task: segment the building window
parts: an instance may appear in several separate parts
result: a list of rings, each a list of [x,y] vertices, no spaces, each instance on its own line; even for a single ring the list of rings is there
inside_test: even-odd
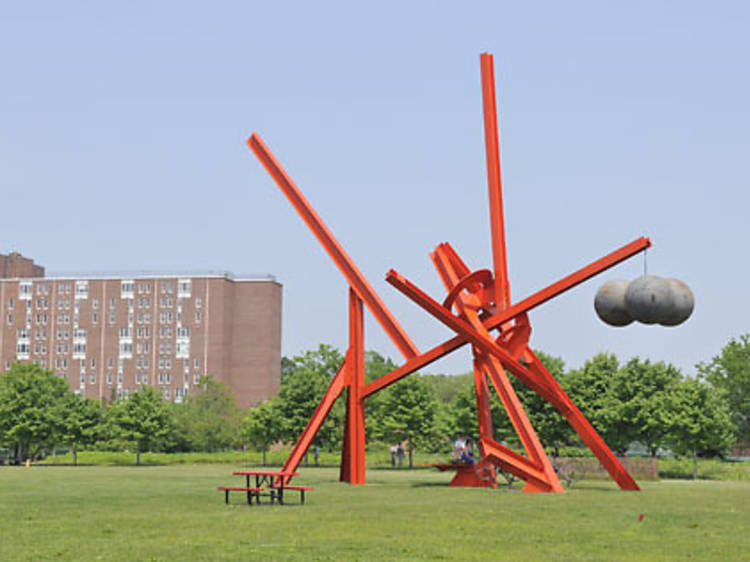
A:
[[[132,341],[121,340],[119,343],[119,356],[122,358],[132,358],[133,348]]]
[[[178,298],[190,298],[191,294],[191,279],[180,279],[178,282]]]
[[[113,372],[109,371],[107,373],[107,384],[110,385],[112,384],[112,373]]]
[[[17,359],[29,359],[30,353],[30,344],[27,342],[18,342],[16,348],[16,353]]]
[[[121,283],[121,299],[129,298],[127,299],[134,299],[135,285],[134,281],[130,280],[123,280]]]
[[[32,297],[32,281],[21,281],[18,285],[19,294],[18,296],[19,300],[30,300]]]
[[[75,342],[73,345],[73,359],[85,359],[87,346],[85,342]]]
[[[88,281],[81,280],[75,282],[75,299],[88,299]]]

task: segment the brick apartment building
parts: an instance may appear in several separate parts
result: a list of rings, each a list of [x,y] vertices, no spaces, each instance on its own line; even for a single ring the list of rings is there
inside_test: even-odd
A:
[[[8,370],[13,362],[34,362],[63,376],[73,390],[86,397],[104,399],[134,393],[145,384],[160,389],[166,399],[180,401],[195,389],[201,376],[209,374],[228,386],[240,407],[247,407],[277,393],[280,382],[281,348],[281,286],[272,276],[236,278],[227,273],[198,275],[99,275],[46,277],[44,268],[15,252],[0,258],[0,369]]]

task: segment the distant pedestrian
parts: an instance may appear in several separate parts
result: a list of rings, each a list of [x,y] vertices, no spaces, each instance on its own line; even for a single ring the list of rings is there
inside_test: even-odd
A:
[[[394,444],[390,446],[390,455],[391,467],[394,468],[396,467],[396,463],[398,446]]]
[[[401,442],[397,444],[397,455],[398,467],[401,468],[403,464],[404,457],[405,451],[404,444],[405,443]]]

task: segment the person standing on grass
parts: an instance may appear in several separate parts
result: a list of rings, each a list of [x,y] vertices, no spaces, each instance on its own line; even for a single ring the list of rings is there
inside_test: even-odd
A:
[[[390,446],[390,455],[391,467],[394,468],[396,467],[396,462],[397,452],[398,446],[394,444]]]
[[[404,442],[400,442],[397,446],[397,451],[398,467],[401,468],[403,464],[403,462],[405,451]]]

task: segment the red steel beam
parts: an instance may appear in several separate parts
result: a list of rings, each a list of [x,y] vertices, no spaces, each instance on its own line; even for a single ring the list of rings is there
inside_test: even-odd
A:
[[[498,465],[504,470],[518,477],[534,487],[534,491],[556,492],[547,480],[545,474],[533,463],[525,457],[491,439],[482,438],[482,447],[485,452],[485,456]]]
[[[510,305],[510,296],[505,239],[502,194],[502,190],[495,86],[493,56],[484,52],[480,57],[486,157],[492,248],[494,277],[495,297],[497,310],[502,311]]]
[[[354,290],[350,288],[349,303],[349,347],[346,362],[348,368],[346,374],[348,391],[347,395],[346,420],[340,476],[340,480],[355,484],[365,484],[365,428],[364,401],[361,397],[361,392],[364,386],[364,334],[362,301],[357,295]]]
[[[294,472],[299,465],[303,457],[340,394],[344,390],[347,365],[347,359],[339,368],[337,372],[332,379],[326,391],[317,407],[310,419],[305,429],[292,449],[283,466],[283,471],[288,472]]]
[[[544,289],[534,294],[505,310],[483,321],[486,330],[491,330],[525,312],[578,285],[596,275],[616,265],[651,246],[649,238],[642,237],[630,243],[593,262]],[[461,336],[455,336],[421,354],[408,359],[402,366],[379,378],[366,386],[363,395],[366,397],[396,382],[402,378],[426,366],[467,343],[467,339]]]
[[[274,180],[346,279],[350,286],[354,289],[389,337],[407,360],[419,354],[419,350],[393,316],[364,276],[325,224],[257,133],[253,133],[247,141],[248,145]]]

